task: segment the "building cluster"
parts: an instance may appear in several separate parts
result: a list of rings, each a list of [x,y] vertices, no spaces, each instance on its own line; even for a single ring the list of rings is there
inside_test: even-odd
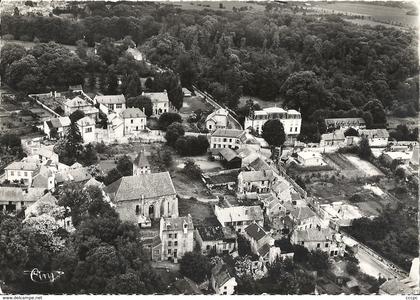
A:
[[[46,135],[48,139],[56,140],[64,136],[70,126],[71,122],[70,116],[77,111],[83,112],[83,117],[75,122],[76,123],[85,144],[95,142],[103,142],[107,143],[117,141],[125,141],[130,138],[135,138],[140,136],[143,132],[148,131],[147,124],[147,117],[144,110],[134,107],[128,107],[126,99],[124,95],[96,95],[93,99],[83,91],[82,86],[71,86],[67,92],[52,92],[44,94],[33,94],[29,96],[45,109],[52,113],[54,117],[45,118],[42,125],[38,126]],[[152,116],[157,117],[166,112],[176,111],[170,102],[166,91],[160,92],[143,93],[142,95],[150,98],[152,105]],[[57,108],[61,108],[62,114],[57,114]]]

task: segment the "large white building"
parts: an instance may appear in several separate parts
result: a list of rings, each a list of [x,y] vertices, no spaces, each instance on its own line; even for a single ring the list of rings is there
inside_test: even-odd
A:
[[[209,131],[213,132],[217,129],[223,129],[227,128],[228,124],[228,118],[229,112],[225,109],[221,108],[217,110],[208,115],[206,119],[206,127]]]
[[[216,148],[225,148],[238,149],[246,140],[246,133],[244,130],[230,129],[217,129],[216,131],[212,133],[210,140],[210,147],[211,149]]]
[[[277,107],[271,107],[269,108],[264,108],[264,110],[254,111],[252,115],[245,118],[245,129],[250,128],[254,128],[260,135],[262,132],[262,127],[268,120],[277,119],[281,121],[284,127],[284,130],[288,140],[292,141],[300,134],[301,126],[301,115],[299,111],[293,110],[285,110],[281,108]]]
[[[143,130],[145,130],[146,126],[146,116],[143,111],[138,108],[128,108],[123,111],[120,114],[124,124],[124,136],[129,135],[133,133],[137,133]]]

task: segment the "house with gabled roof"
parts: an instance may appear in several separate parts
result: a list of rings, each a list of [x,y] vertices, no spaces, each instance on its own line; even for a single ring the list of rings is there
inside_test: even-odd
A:
[[[9,182],[18,181],[23,181],[24,185],[31,186],[33,179],[33,178],[39,170],[40,165],[38,163],[21,161],[15,161],[10,164],[4,168],[5,172],[5,179],[11,181]]]
[[[232,252],[236,249],[237,241],[237,235],[235,231],[229,227],[215,226],[200,226],[195,229],[195,239],[201,250],[202,254],[207,255],[214,251],[219,254],[228,254]]]
[[[336,233],[329,228],[317,228],[310,228],[303,230],[294,230],[291,236],[290,241],[294,244],[303,246],[310,251],[320,250],[326,252],[331,256],[344,255],[345,245],[340,235]]]
[[[172,180],[168,172],[155,173],[129,176],[125,176],[105,187],[104,191],[115,205],[115,209],[119,214],[121,220],[130,222],[141,225],[148,219],[153,221],[165,217],[178,217],[178,200]]]
[[[123,121],[124,127],[124,136],[130,136],[130,135],[138,133],[146,129],[146,123],[147,121],[146,116],[144,112],[138,108],[137,108],[131,107],[133,108],[128,108],[124,110],[120,113],[120,115]]]
[[[99,95],[95,96],[94,101],[95,103],[100,105],[99,106],[100,110],[107,115],[108,115],[113,112],[119,114],[126,109],[126,100],[124,94],[119,94],[121,95]]]
[[[220,108],[207,116],[205,121],[206,127],[210,132],[212,132],[219,128],[223,129],[227,128],[229,123],[228,119],[229,113],[226,109],[222,108]]]
[[[99,112],[99,110],[91,103],[85,99],[84,99],[79,96],[77,96],[72,99],[68,99],[68,100],[64,102],[64,111],[66,116],[70,115],[74,112],[78,110],[82,111],[85,115],[90,117],[95,120],[97,119]]]
[[[34,203],[43,196],[45,192],[45,188],[34,188],[30,187],[25,189],[18,187],[0,187],[0,212],[6,213],[7,212],[12,213],[16,213],[20,211],[25,209]]]
[[[272,185],[276,179],[272,170],[263,170],[261,171],[245,171],[241,172],[238,176],[238,192],[241,193],[253,192],[260,193],[266,193],[270,191]]]
[[[217,218],[220,223],[223,227],[233,227],[237,232],[241,232],[250,224],[254,222],[262,226],[263,226],[264,220],[263,212],[260,206],[238,206],[223,208],[215,205],[214,211]]]
[[[218,129],[211,134],[210,143],[210,149],[217,148],[230,148],[234,150],[238,149],[246,140],[246,133],[244,130],[230,129]]]
[[[231,275],[228,269],[226,264],[224,262],[220,262],[214,266],[211,271],[211,285],[216,294],[221,295],[230,295],[234,294],[237,283],[235,277]]]
[[[85,116],[77,121],[76,123],[85,144],[95,142],[96,140],[96,134],[95,136],[96,129],[95,125],[95,120],[88,116]]]
[[[54,138],[58,139],[63,137],[67,132],[67,131],[70,126],[71,122],[70,118],[68,116],[64,117],[53,118],[47,121],[44,121],[43,126],[43,130],[46,135],[51,139]]]
[[[316,214],[309,207],[305,206],[301,207],[292,207],[294,208],[290,213],[290,217],[293,221],[295,224],[295,228],[304,230],[308,229],[315,228],[320,224],[320,221]]]
[[[155,259],[163,261],[170,260],[176,263],[183,257],[185,253],[193,251],[194,243],[194,227],[191,215],[189,213],[188,216],[182,217],[162,217],[160,220],[160,226],[159,235],[161,243],[160,259],[158,255],[154,255]],[[159,247],[154,247],[155,252]]]
[[[151,99],[153,110],[152,108],[153,114],[154,115],[159,116],[164,113],[169,112],[170,112],[170,104],[166,89],[162,92],[151,92],[147,93],[143,92],[142,95],[143,96],[149,97]]]
[[[389,134],[387,130],[388,129],[360,129],[358,132],[360,137],[364,137],[367,138],[371,147],[386,147],[388,144]]]

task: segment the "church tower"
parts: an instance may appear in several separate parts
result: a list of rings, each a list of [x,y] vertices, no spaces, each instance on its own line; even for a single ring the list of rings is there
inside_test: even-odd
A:
[[[151,173],[150,165],[148,160],[145,154],[144,150],[141,150],[135,159],[133,163],[133,175],[136,176],[136,175],[149,174]]]

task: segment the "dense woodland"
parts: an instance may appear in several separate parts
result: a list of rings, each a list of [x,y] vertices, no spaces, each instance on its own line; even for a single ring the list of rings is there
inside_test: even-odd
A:
[[[2,35],[10,35],[16,39],[48,41],[74,45],[83,40],[90,47],[108,37],[118,41],[129,36],[151,62],[175,70],[185,87],[194,83],[213,94],[219,101],[234,109],[238,108],[239,96],[255,96],[264,100],[278,101],[287,107],[301,110],[305,121],[302,130],[303,140],[316,140],[325,129],[320,126],[312,126],[326,116],[342,116],[344,111],[350,116],[363,116],[370,127],[384,127],[386,123],[385,113],[389,112],[400,117],[415,116],[418,110],[418,65],[416,32],[383,27],[362,27],[347,23],[337,16],[306,16],[294,14],[270,4],[264,12],[250,14],[242,11],[185,11],[170,5],[159,5],[151,3],[125,4],[108,4],[97,2],[87,4],[83,10],[80,6],[72,6],[66,11],[56,11],[56,13],[73,13],[78,19],[32,16],[2,16]],[[102,61],[93,65],[105,64],[115,66],[116,62],[101,54]],[[77,67],[73,76],[77,77]]]

